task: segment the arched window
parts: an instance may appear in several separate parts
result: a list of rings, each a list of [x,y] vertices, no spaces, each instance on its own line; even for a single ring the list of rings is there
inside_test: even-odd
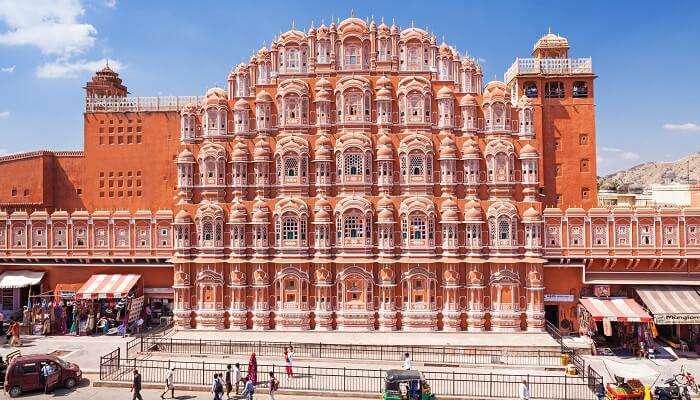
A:
[[[213,239],[213,225],[211,220],[206,220],[202,222],[202,240],[205,242],[212,241]]]
[[[573,84],[572,92],[572,96],[576,98],[583,98],[588,97],[588,86],[586,82],[584,81],[575,81]]]
[[[410,174],[414,176],[422,176],[424,172],[424,155],[417,154],[413,154],[409,156]]]
[[[565,94],[565,91],[563,82],[557,81],[547,82],[545,85],[545,98],[564,98]]]
[[[533,81],[528,81],[524,83],[523,87],[523,91],[526,97],[531,98],[537,98],[538,96],[538,89],[537,84]]]
[[[292,48],[287,50],[286,59],[286,63],[285,67],[287,71],[296,72],[300,71],[300,52],[297,48]]]
[[[406,101],[406,106],[407,122],[423,122],[424,107],[425,103],[422,95],[418,93],[412,93],[407,96]]]
[[[290,177],[295,177],[299,175],[299,173],[298,158],[294,157],[288,157],[284,159],[285,172],[285,176]]]
[[[361,54],[359,46],[355,45],[350,45],[344,47],[345,55],[345,63],[346,69],[359,69],[361,65]]]

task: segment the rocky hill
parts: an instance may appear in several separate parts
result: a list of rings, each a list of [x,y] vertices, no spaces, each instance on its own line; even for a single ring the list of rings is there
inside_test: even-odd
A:
[[[700,181],[700,152],[686,156],[676,161],[668,162],[650,162],[637,165],[626,170],[622,170],[603,177],[599,177],[599,185],[607,184],[611,184],[615,186],[625,185],[630,186],[639,186],[646,188],[655,183],[662,183],[662,176],[669,169],[675,173],[676,181],[684,181],[689,172],[690,180]]]

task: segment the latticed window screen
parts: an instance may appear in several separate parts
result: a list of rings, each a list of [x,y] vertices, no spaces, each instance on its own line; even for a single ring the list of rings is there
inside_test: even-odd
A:
[[[344,217],[344,225],[343,229],[344,233],[344,237],[348,238],[352,238],[363,237],[362,217],[357,215],[349,215]]]
[[[289,157],[284,160],[285,171],[285,175],[290,177],[299,176],[298,159],[294,157]]]
[[[204,221],[202,224],[202,239],[205,241],[211,241],[213,237],[213,229],[212,222],[210,221]]]
[[[283,221],[282,228],[283,234],[283,238],[287,240],[294,240],[298,239],[298,223],[297,219],[293,218],[285,218]]]
[[[581,226],[572,226],[570,229],[570,245],[575,246],[582,246],[583,244],[583,234],[582,232],[583,230]]]
[[[509,219],[505,218],[500,218],[498,222],[498,235],[500,240],[506,240],[510,239],[510,223]]]
[[[410,165],[411,175],[418,176],[423,175],[424,169],[424,157],[421,155],[411,155],[410,158]]]
[[[640,244],[643,245],[651,245],[653,242],[651,231],[652,231],[651,226],[648,225],[644,225],[639,227],[640,235]]]
[[[603,225],[594,225],[593,230],[593,241],[594,245],[598,245],[602,246],[607,245],[607,227]]]
[[[345,155],[344,166],[344,171],[345,175],[362,175],[362,155],[357,153],[352,153]]]
[[[427,237],[426,226],[426,222],[424,217],[420,216],[415,216],[411,218],[411,237],[414,239],[419,240],[423,239]]]

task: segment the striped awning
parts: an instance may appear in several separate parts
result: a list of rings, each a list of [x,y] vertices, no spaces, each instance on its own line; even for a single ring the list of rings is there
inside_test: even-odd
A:
[[[654,317],[655,324],[700,324],[700,296],[694,287],[680,286],[665,286],[652,286],[635,289],[638,295]]]
[[[136,274],[121,275],[117,274],[112,275],[100,274],[92,276],[78,291],[75,296],[76,300],[87,299],[109,299],[126,297],[139,280],[141,276]]]
[[[593,320],[600,321],[607,319],[614,321],[643,322],[649,322],[652,318],[634,299],[628,298],[602,299],[594,298],[583,298],[579,301],[590,314]]]

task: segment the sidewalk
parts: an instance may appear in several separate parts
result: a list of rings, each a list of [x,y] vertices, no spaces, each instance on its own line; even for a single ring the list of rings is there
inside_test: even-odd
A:
[[[557,350],[561,347],[548,333],[534,333],[520,332],[516,333],[472,332],[391,332],[369,331],[350,332],[336,331],[327,332],[321,331],[249,331],[214,331],[182,330],[177,332],[171,337],[181,339],[194,339],[248,341],[317,343],[341,344],[376,345],[410,345],[433,346],[455,346],[489,348],[495,348],[512,347],[522,349],[552,349]]]

